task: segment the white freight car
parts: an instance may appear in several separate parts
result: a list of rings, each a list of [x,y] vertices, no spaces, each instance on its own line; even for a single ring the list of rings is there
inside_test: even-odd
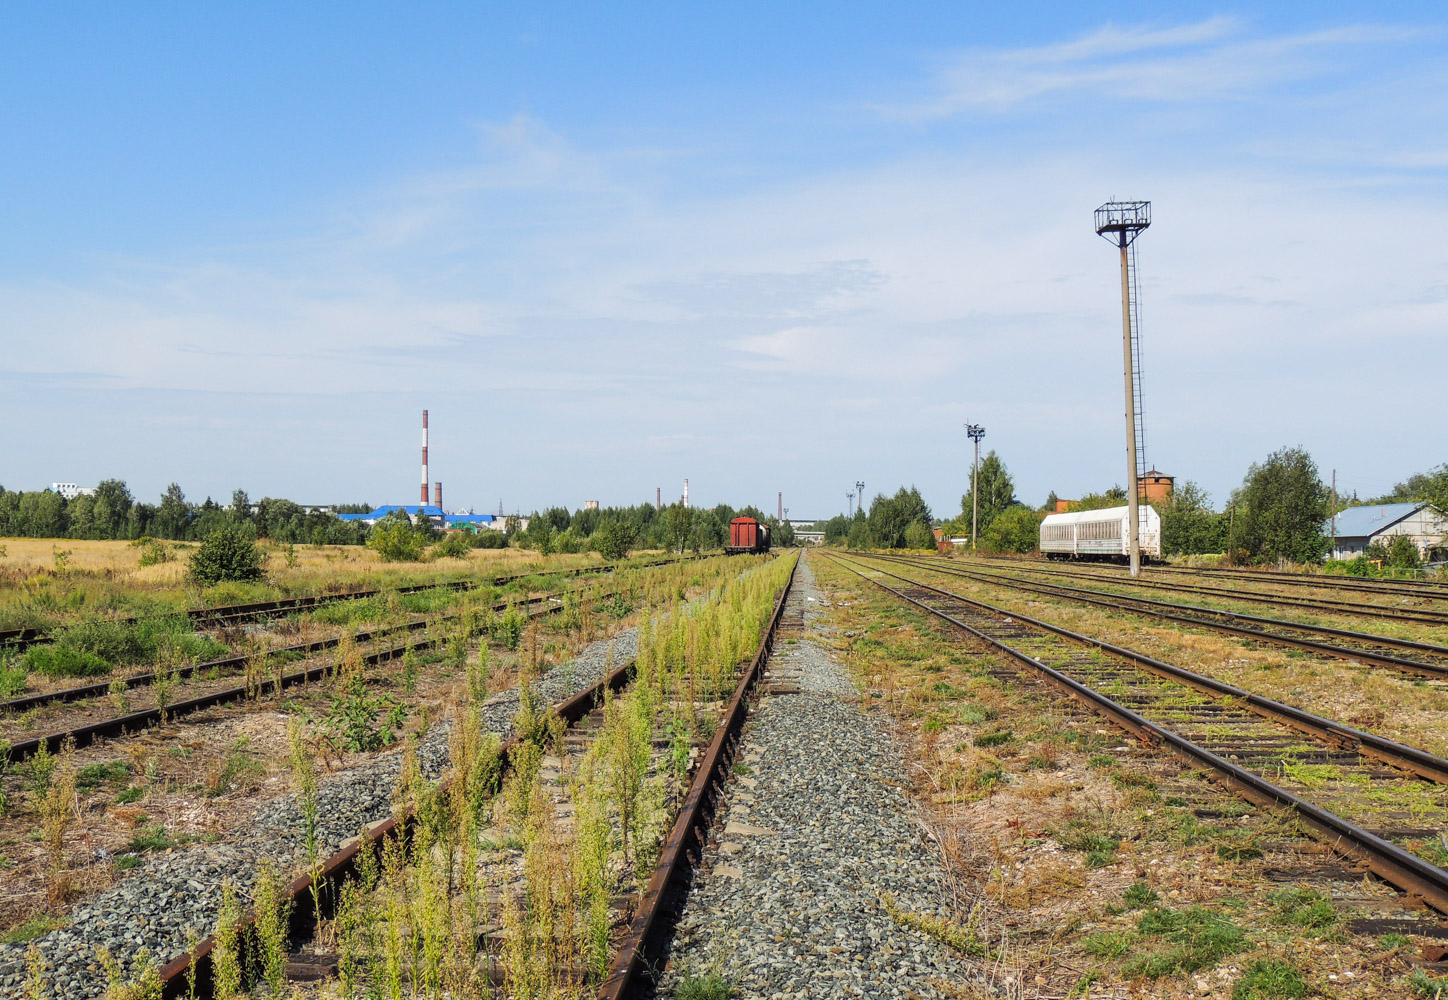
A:
[[[1052,559],[1125,559],[1129,557],[1129,506],[1053,514],[1044,518],[1040,528],[1040,550]],[[1141,557],[1159,559],[1161,555],[1161,518],[1148,503],[1139,506],[1139,540]]]

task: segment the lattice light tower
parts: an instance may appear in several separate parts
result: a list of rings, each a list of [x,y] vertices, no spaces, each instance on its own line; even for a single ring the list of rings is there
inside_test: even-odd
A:
[[[1133,577],[1140,575],[1140,501],[1138,484],[1145,460],[1144,422],[1141,413],[1141,381],[1139,343],[1133,328],[1139,326],[1138,302],[1139,298],[1138,272],[1134,243],[1138,235],[1151,224],[1149,201],[1111,201],[1095,210],[1095,229],[1097,234],[1117,245],[1120,253],[1122,300],[1123,349],[1126,410],[1125,414],[1128,457],[1128,507],[1130,572]]]

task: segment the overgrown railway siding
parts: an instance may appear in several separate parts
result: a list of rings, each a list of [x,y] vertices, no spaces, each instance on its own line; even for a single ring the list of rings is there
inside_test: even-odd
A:
[[[1403,979],[1420,952],[1448,934],[1429,918],[1405,915],[1395,894],[1296,834],[1290,815],[1235,799],[1174,755],[1114,734],[1086,706],[1033,671],[1025,671],[944,622],[830,562],[827,578],[842,600],[831,616],[841,623],[864,682],[914,736],[923,782],[937,808],[936,827],[959,861],[963,886],[979,885],[975,923],[1003,952],[977,964],[1005,996],[1140,996],[1145,976],[1149,995],[1228,997],[1249,969],[1265,963],[1342,997],[1406,995]],[[1226,950],[1185,946],[1165,933],[1182,920],[1222,928]]]
[[[1350,619],[1363,617],[1407,625],[1431,626],[1439,629],[1448,628],[1448,609],[1423,601],[1406,602],[1402,600],[1389,604],[1342,600],[1335,597],[1305,597],[1242,587],[1221,587],[1200,583],[1150,578],[1150,573],[1135,579],[1117,574],[1017,560],[1012,562],[1019,572],[1037,576],[1091,581],[1117,589],[1162,591],[1200,595],[1203,599],[1222,604],[1271,605],[1319,617]]]
[[[1423,857],[1438,858],[1438,838],[1424,835],[1448,829],[1448,802],[1441,788],[1380,767],[1355,749],[1349,754],[1284,738],[1281,728],[1262,730],[1262,720],[1227,699],[1205,704],[1159,673],[1133,669],[1141,660],[1113,650],[1114,663],[1080,648],[1100,644],[1053,626],[1005,613],[979,603],[908,583],[898,590],[868,575],[872,582],[948,620],[1065,687],[1143,741],[1163,744],[1220,773],[1236,791],[1260,803],[1289,808],[1297,818],[1404,890],[1419,896],[1448,913],[1448,873]]]
[[[1282,645],[1336,658],[1382,666],[1439,681],[1448,680],[1448,646],[1381,635],[1244,614],[1195,605],[1179,604],[1084,588],[1038,582],[1026,577],[988,573],[959,568],[931,557],[917,558],[873,554],[869,557],[943,575],[1045,595],[1114,610],[1126,611],[1186,626],[1224,632],[1249,640]]]

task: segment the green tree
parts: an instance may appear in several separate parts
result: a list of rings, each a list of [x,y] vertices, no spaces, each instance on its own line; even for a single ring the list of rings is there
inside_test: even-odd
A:
[[[225,524],[209,532],[191,558],[190,573],[193,580],[204,587],[225,581],[253,581],[262,579],[263,554],[248,530],[240,526]]]
[[[1263,463],[1250,466],[1242,486],[1234,493],[1235,515],[1234,544],[1253,560],[1265,562],[1282,559],[1304,563],[1319,561],[1330,543],[1321,530],[1329,509],[1329,490],[1321,481],[1316,465],[1306,451],[1299,448],[1283,448],[1271,454]]]
[[[166,488],[156,514],[156,531],[160,536],[171,539],[184,539],[187,534],[190,508],[181,489],[177,483],[173,482]]]
[[[906,528],[904,535],[905,547],[913,549],[934,549],[936,545],[933,532],[929,525],[916,520],[909,523]]]
[[[993,449],[981,461],[976,479],[979,495],[979,502],[977,520],[978,531],[983,535],[985,529],[994,519],[1016,502],[1013,482],[1005,466]],[[962,498],[960,518],[968,529],[972,518],[973,498],[976,491],[971,487]]]
[[[980,534],[980,546],[987,551],[1023,553],[1035,551],[1038,545],[1040,524],[1045,514],[1022,504],[1016,504],[999,513]]]
[[[97,525],[95,515],[95,497],[82,494],[67,503],[68,533],[70,538],[86,539],[104,537],[99,533],[102,529]]]
[[[912,523],[922,523],[928,530],[932,520],[932,513],[915,487],[908,488],[901,487],[894,496],[889,498],[879,495],[871,503],[867,520],[869,538],[875,546],[885,548],[907,547],[906,531]]]
[[[663,509],[661,516],[664,538],[668,548],[682,553],[688,540],[693,522],[693,509],[684,507],[682,502],[676,502]]]
[[[635,530],[630,522],[610,512],[611,516],[602,517],[597,528],[591,538],[594,548],[606,559],[611,561],[624,558],[634,543],[635,537]]]
[[[128,538],[128,520],[134,500],[125,482],[117,479],[108,479],[100,482],[96,488],[96,509],[98,516],[102,510],[105,514],[104,537],[115,539]]]
[[[1164,554],[1193,554],[1223,552],[1227,543],[1227,516],[1211,510],[1209,494],[1196,483],[1188,480],[1177,485],[1166,502],[1156,506],[1162,521],[1162,550]]]
[[[230,517],[239,523],[249,522],[252,518],[251,503],[245,489],[237,488],[233,493],[232,501],[229,510]]]
[[[1387,564],[1390,568],[1399,569],[1408,569],[1417,568],[1421,563],[1419,550],[1409,537],[1405,535],[1395,535],[1387,547]]]

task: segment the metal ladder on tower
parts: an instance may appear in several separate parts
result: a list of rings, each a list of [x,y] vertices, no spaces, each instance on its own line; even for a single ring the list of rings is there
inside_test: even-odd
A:
[[[1141,358],[1140,294],[1136,245],[1134,240],[1128,248],[1128,284],[1130,291],[1130,317],[1132,332],[1131,348],[1132,380],[1135,423],[1137,470],[1139,483],[1150,467],[1147,461],[1145,427],[1144,423]]]

